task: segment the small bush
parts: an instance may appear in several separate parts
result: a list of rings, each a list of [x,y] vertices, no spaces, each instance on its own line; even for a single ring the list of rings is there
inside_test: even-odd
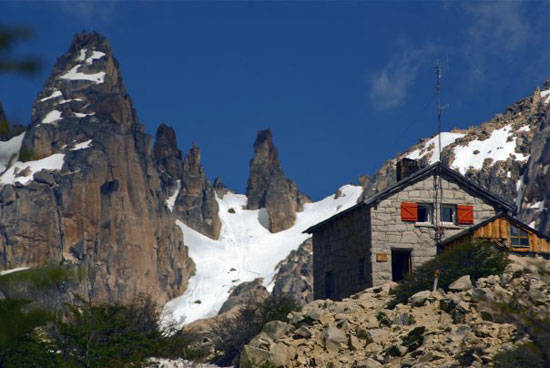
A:
[[[87,303],[82,306],[70,306],[71,315],[67,322],[58,321],[56,325],[55,337],[58,347],[62,352],[64,359],[82,367],[112,367],[133,366],[141,364],[148,357],[158,355],[163,337],[157,325],[158,316],[155,311],[155,307],[150,298],[139,298],[134,302],[128,305],[101,305],[95,306]]]
[[[519,348],[502,352],[497,355],[499,361],[520,362],[529,362],[529,364],[523,365],[518,363],[517,367],[550,367],[550,319],[548,315],[542,314],[532,305],[525,304],[525,300],[529,300],[529,291],[527,290],[523,293],[514,293],[513,297],[508,301],[504,303],[492,303],[490,306],[493,312],[495,321],[499,323],[511,323],[522,333],[532,341]],[[504,367],[511,367],[515,365],[501,365]]]
[[[36,160],[38,158],[37,157],[33,150],[31,149],[22,148],[19,154],[19,160],[23,162],[32,161]]]
[[[543,353],[538,346],[533,343],[527,343],[513,349],[505,350],[496,354],[494,358],[494,366],[501,368],[515,368],[519,367],[526,368],[545,368],[543,357]]]
[[[506,252],[490,242],[477,242],[460,245],[445,251],[441,254],[423,264],[407,276],[396,288],[392,290],[393,297],[387,307],[394,308],[397,304],[406,302],[409,297],[420,291],[432,289],[435,271],[440,269],[440,274],[438,282],[438,286],[446,290],[452,282],[465,275],[469,275],[475,281],[480,278],[495,274],[501,274],[508,263]]]

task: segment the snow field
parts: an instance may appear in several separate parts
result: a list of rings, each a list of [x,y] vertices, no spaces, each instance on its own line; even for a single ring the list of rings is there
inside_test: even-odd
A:
[[[9,162],[11,158],[19,152],[25,133],[21,133],[20,135],[14,137],[7,141],[0,141],[0,173],[5,171]]]
[[[235,285],[261,277],[265,286],[270,290],[273,286],[272,282],[276,265],[310,236],[301,232],[311,226],[329,217],[354,205],[362,192],[362,187],[347,185],[341,188],[343,196],[337,199],[331,196],[317,202],[305,205],[304,211],[298,213],[294,226],[284,231],[272,233],[262,224],[266,209],[254,210],[246,210],[247,199],[245,195],[227,193],[221,199],[217,198],[222,226],[220,239],[213,240],[190,228],[180,221],[175,221],[184,234],[184,242],[189,248],[189,254],[196,265],[196,275],[189,280],[188,288],[184,295],[168,302],[165,306],[161,320],[162,326],[187,324],[198,319],[216,315]]]
[[[23,162],[18,161],[4,172],[0,177],[0,185],[7,184],[14,184],[17,182],[25,185],[32,181],[34,177],[34,174],[42,170],[61,170],[64,162],[64,154],[55,154],[39,160]],[[29,174],[25,176],[17,176],[18,173],[28,168],[30,170]]]
[[[515,155],[517,161],[525,161],[529,157],[515,151],[516,145],[516,138],[509,140],[507,139],[511,134],[511,124],[499,129],[496,129],[492,132],[490,137],[484,140],[474,140],[467,143],[466,145],[454,147],[454,160],[451,167],[459,170],[460,174],[464,174],[471,168],[478,170],[482,168],[483,164],[486,159],[492,159],[491,165],[497,161],[506,160],[512,155]],[[479,151],[478,153],[474,154],[475,151]]]
[[[440,160],[439,153],[439,142],[438,135],[435,135],[434,137],[425,142],[423,146],[419,149],[415,150],[408,155],[407,158],[417,160],[422,158],[431,152],[431,156],[428,163],[432,164]],[[441,149],[442,149],[453,143],[458,139],[463,137],[465,134],[460,133],[442,132],[441,135]],[[433,145],[433,149],[429,149],[431,145]]]

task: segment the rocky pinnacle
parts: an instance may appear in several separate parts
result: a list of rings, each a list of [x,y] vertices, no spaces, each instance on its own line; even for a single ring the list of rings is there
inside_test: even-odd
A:
[[[273,143],[271,130],[267,129],[259,132],[254,145],[254,150],[255,154],[250,163],[250,175],[246,192],[248,199],[247,209],[258,209],[265,208],[267,212],[269,221],[269,230],[274,233],[287,229],[293,225],[296,218],[296,212],[302,210],[304,204],[311,201],[308,197],[299,191],[295,182],[285,177],[278,158],[277,150]]]

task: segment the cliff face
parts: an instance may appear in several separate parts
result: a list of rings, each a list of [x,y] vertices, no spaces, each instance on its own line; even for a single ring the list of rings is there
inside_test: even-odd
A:
[[[550,130],[549,126],[550,104],[548,100],[550,83],[546,81],[542,91],[537,88],[530,97],[520,100],[506,108],[502,114],[497,114],[493,119],[468,129],[442,133],[442,162],[509,202],[517,205],[518,215],[521,220],[543,232],[550,233],[550,221],[548,213],[550,206],[548,195],[550,188],[548,180],[548,150],[550,146]],[[385,189],[396,181],[396,162],[405,157],[419,160],[423,166],[439,160],[437,135],[429,139],[425,139],[405,152],[386,162],[373,177],[367,176],[360,177],[360,182],[364,189],[363,199]]]
[[[50,263],[78,265],[85,275],[78,289],[72,291],[94,302],[127,302],[140,293],[146,293],[159,303],[184,292],[188,278],[194,273],[194,266],[183,243],[181,231],[173,224],[175,220],[163,202],[160,176],[151,153],[152,140],[139,122],[108,41],[97,34],[82,33],[76,36],[67,53],[58,60],[44,88],[33,105],[32,123],[25,135],[19,153],[19,160],[0,176],[0,265],[4,269]]]
[[[218,214],[219,207],[216,201],[214,189],[205,175],[204,169],[200,161],[200,149],[193,145],[183,162],[183,174],[181,180],[181,190],[176,199],[176,203],[175,212],[177,217],[182,219],[182,221],[192,228],[213,239],[218,239],[220,234],[221,224]]]
[[[181,152],[178,148],[174,129],[165,125],[161,124],[157,130],[157,138],[154,148],[155,158],[158,169],[161,174],[163,193],[166,202],[176,218],[180,220],[193,229],[213,239],[219,239],[221,224],[218,214],[218,205],[214,188],[206,176],[205,171],[201,163],[201,153],[199,148],[194,145],[183,160]],[[221,187],[221,182],[217,185]]]
[[[255,154],[250,163],[250,175],[246,193],[248,200],[247,208],[252,210],[256,209],[265,208],[267,212],[269,220],[268,228],[273,233],[288,229],[293,225],[296,218],[296,211],[302,211],[304,203],[312,202],[307,196],[300,192],[295,182],[285,177],[279,161],[276,147],[273,145],[272,134],[270,130],[263,130],[258,133],[254,146],[254,150]]]

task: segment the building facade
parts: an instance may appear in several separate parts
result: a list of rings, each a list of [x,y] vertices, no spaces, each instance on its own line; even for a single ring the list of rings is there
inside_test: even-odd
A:
[[[412,173],[409,164],[407,177],[400,176],[401,180],[386,190],[306,230],[313,235],[314,299],[341,299],[369,287],[382,284],[390,280],[399,281],[411,270],[437,254],[439,245],[445,240],[491,218],[499,213],[513,213],[514,207],[473,183],[463,176],[439,163],[437,163]]]

